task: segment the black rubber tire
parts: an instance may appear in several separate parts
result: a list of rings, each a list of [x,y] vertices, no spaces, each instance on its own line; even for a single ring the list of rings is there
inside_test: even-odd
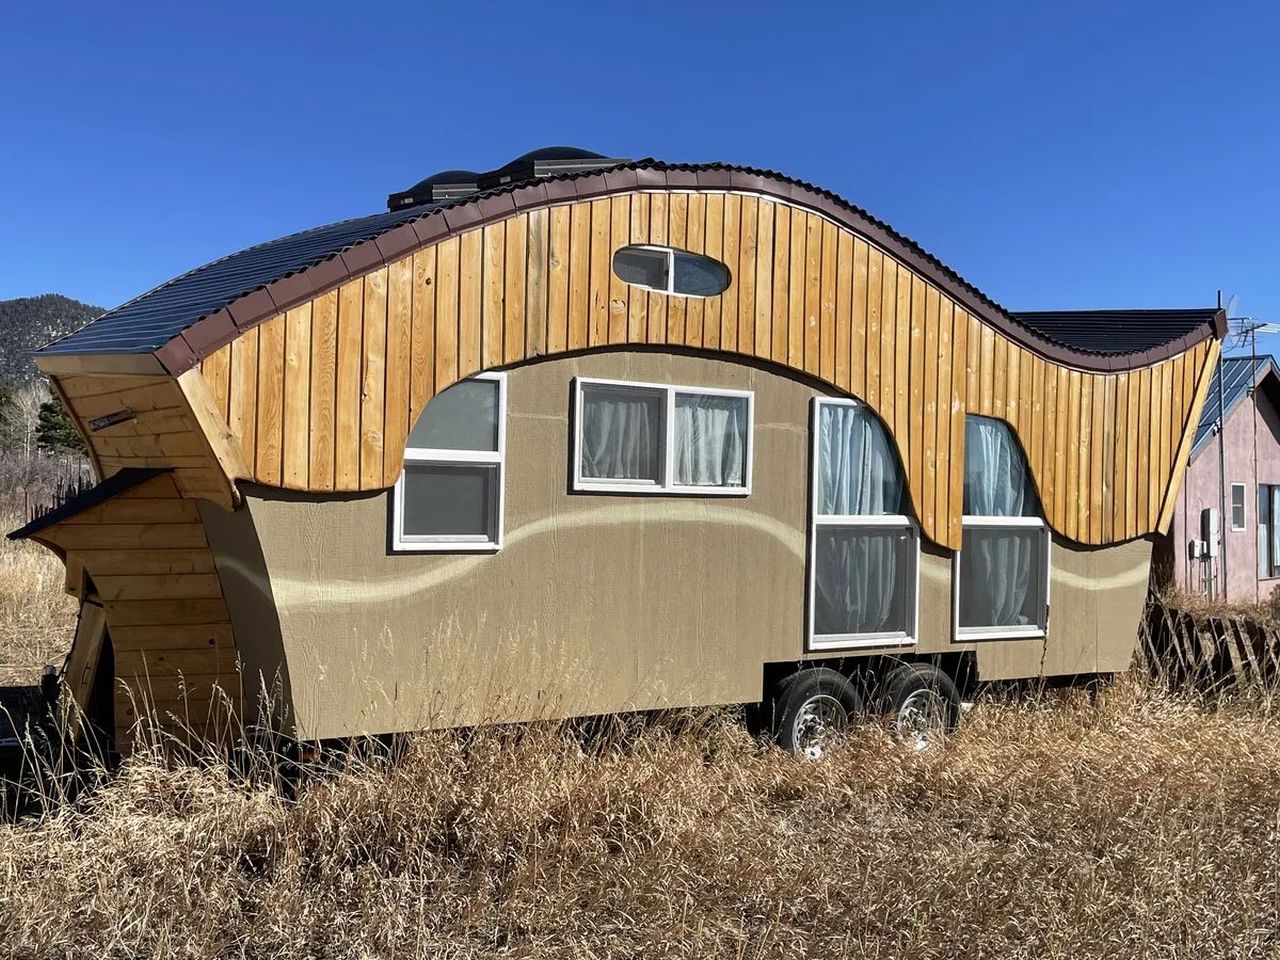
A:
[[[796,722],[805,706],[820,698],[828,698],[835,701],[845,714],[838,726],[845,729],[863,714],[863,702],[852,682],[835,670],[820,667],[799,671],[779,683],[769,704],[767,712],[775,742],[796,757],[806,757],[805,744],[799,739]]]
[[[898,721],[899,713],[910,698],[921,691],[929,691],[937,695],[941,702],[945,733],[952,733],[958,728],[961,718],[961,696],[953,680],[945,672],[928,663],[908,663],[896,667],[885,676],[880,686],[877,701],[879,711],[892,727]]]

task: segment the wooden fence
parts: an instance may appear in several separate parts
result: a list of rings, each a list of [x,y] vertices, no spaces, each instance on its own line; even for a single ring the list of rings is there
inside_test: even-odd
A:
[[[1280,628],[1241,614],[1209,616],[1197,615],[1174,606],[1152,592],[1149,596],[1140,631],[1141,648],[1151,670],[1170,685],[1218,689],[1247,684],[1273,685],[1280,679]]]

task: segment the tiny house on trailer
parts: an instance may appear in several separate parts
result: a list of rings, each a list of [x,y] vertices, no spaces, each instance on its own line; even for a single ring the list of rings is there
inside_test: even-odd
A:
[[[728,165],[619,160],[553,147],[488,173],[449,170],[390,197],[387,211],[266,242],[179,276],[40,350],[36,360],[82,430],[101,484],[13,534],[44,543],[66,560],[68,588],[84,605],[66,676],[71,689],[122,742],[141,703],[198,726],[225,704],[300,739],[709,704],[774,701],[783,743],[804,750],[860,706],[857,670],[904,723],[952,719],[957,676],[992,679],[1115,673],[1129,666],[1148,581],[1152,536],[1167,528],[1226,322],[1220,309],[1011,314],[908,239],[836,195],[777,173]],[[262,687],[274,688],[271,716],[258,715]]]

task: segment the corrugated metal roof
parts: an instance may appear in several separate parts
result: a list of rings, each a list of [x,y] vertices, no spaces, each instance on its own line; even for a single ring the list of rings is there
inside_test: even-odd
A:
[[[1192,455],[1216,433],[1216,427],[1219,421],[1219,378],[1222,377],[1222,409],[1228,416],[1236,405],[1244,399],[1252,386],[1259,383],[1270,373],[1280,377],[1280,371],[1274,358],[1268,355],[1253,357],[1223,357],[1211,379],[1201,418],[1193,438]]]
[[[97,354],[154,352],[206,317],[273,282],[313,266],[399,227],[440,211],[478,202],[517,190],[525,183],[514,183],[457,199],[419,205],[319,227],[246,249],[189,272],[142,295],[41,349],[38,354]],[[908,237],[830,191],[776,172],[726,163],[670,164],[650,158],[612,167],[612,171],[659,171],[689,173],[720,171],[770,179],[812,193],[866,221],[974,298],[981,304],[1058,347],[1101,356],[1126,354],[1172,342],[1213,318],[1215,310],[1042,313],[1012,314]],[[584,174],[572,173],[538,179],[548,184],[577,179]],[[1127,318],[1118,340],[1114,319]]]
[[[371,215],[313,228],[237,252],[182,275],[146,293],[42,348],[40,354],[145,353],[154,351],[201,318],[233,302],[246,293],[325,260],[357,244],[437,209],[436,205],[426,204],[407,209]]]
[[[1184,336],[1211,321],[1217,312],[1217,308],[1194,308],[1190,309],[1162,309],[1014,312],[1012,316],[1031,329],[1060,344],[1080,350],[1110,355],[1138,352],[1165,344]]]

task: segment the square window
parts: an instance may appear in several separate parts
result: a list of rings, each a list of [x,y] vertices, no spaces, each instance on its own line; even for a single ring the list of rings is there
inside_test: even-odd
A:
[[[911,633],[914,610],[916,547],[912,530],[906,527],[840,526],[819,525],[815,530],[813,632],[819,645],[837,638],[863,636],[909,637]]]
[[[575,380],[574,490],[672,494],[744,495],[750,492],[753,401],[750,392],[639,383],[579,379]]]
[[[421,464],[406,464],[403,487],[404,506],[402,532],[405,537],[460,538],[471,540],[496,541],[496,490],[499,469],[497,465],[445,464],[441,463]]]
[[[999,526],[1001,525],[965,525],[962,536],[961,561],[958,566],[958,626],[962,632],[1003,633],[1036,635],[1044,631],[1047,605],[1048,535],[1044,525]]]
[[[662,462],[664,395],[661,391],[622,386],[583,384],[582,392],[580,436],[581,474],[582,478],[658,484],[662,482]]]
[[[749,413],[747,397],[677,392],[675,399],[674,451],[675,455],[675,484],[683,486],[739,487],[745,484]]]

